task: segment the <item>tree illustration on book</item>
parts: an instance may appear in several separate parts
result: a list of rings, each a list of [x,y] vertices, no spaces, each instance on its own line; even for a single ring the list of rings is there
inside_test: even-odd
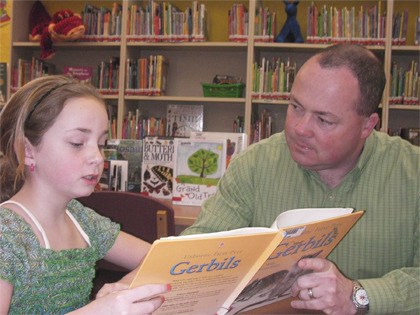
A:
[[[199,205],[205,200],[215,193],[217,189],[217,184],[226,169],[226,139],[218,140],[186,139],[177,138],[175,148],[175,163],[173,180],[174,179],[173,197],[172,199],[174,204],[195,205]]]
[[[207,175],[213,174],[217,171],[218,167],[218,161],[219,155],[209,150],[201,149],[192,154],[188,159],[188,165],[191,171],[195,173],[199,174],[200,178],[204,178]]]

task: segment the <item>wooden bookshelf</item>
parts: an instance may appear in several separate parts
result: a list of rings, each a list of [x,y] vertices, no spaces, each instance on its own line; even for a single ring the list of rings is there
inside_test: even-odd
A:
[[[313,54],[328,45],[324,44],[309,44],[256,42],[253,35],[254,31],[255,12],[258,2],[254,0],[244,1],[218,1],[199,1],[205,4],[208,14],[208,40],[204,42],[182,42],[178,43],[158,42],[131,42],[126,39],[126,28],[122,27],[121,41],[115,42],[74,42],[54,43],[57,54],[50,62],[55,64],[58,74],[67,65],[90,65],[94,67],[100,60],[108,60],[113,57],[119,57],[120,65],[119,91],[117,95],[105,96],[107,103],[115,108],[117,115],[117,135],[121,136],[124,117],[129,110],[139,109],[149,115],[164,115],[167,104],[203,104],[205,112],[204,131],[231,132],[234,119],[239,115],[244,117],[245,131],[249,136],[251,132],[253,115],[268,109],[275,119],[274,132],[283,130],[288,100],[275,100],[253,99],[251,95],[253,63],[264,56],[275,56],[295,58],[298,67]],[[401,61],[403,65],[414,59],[418,59],[420,48],[414,45],[414,20],[420,6],[417,1],[392,1],[381,1],[382,10],[386,10],[387,24],[385,42],[384,46],[367,46],[383,59],[385,70],[389,78],[390,68],[393,60]],[[136,58],[151,55],[163,54],[169,61],[166,96],[127,96],[124,92],[125,62],[127,58]],[[37,57],[40,52],[39,44],[28,42],[28,21],[27,17],[34,0],[12,1],[11,68],[15,66],[19,58],[28,58]],[[381,106],[381,130],[385,132],[390,128],[395,129],[403,127],[420,127],[420,105],[389,105],[390,86],[388,81]],[[215,74],[227,74],[241,77],[246,85],[243,97],[237,98],[213,98],[203,97],[201,82],[210,83]],[[248,42],[228,42],[227,13],[234,3],[243,3],[248,10],[249,15]],[[405,46],[396,46],[392,44],[392,17],[394,13],[409,8],[409,19],[407,41]],[[81,12],[86,2],[96,6],[112,6],[113,1],[43,1],[50,14],[60,9],[69,8],[76,12]],[[276,13],[277,26],[275,35],[279,32],[285,20],[284,1],[263,1],[263,5]],[[306,9],[310,2],[300,2],[298,9],[298,18],[304,38],[306,38]],[[361,1],[315,1],[316,6],[333,5],[339,7],[361,6]],[[126,25],[129,8],[133,2],[144,6],[147,1],[116,1],[122,5],[122,25]],[[191,1],[172,0],[167,1],[183,9],[191,5]],[[379,1],[363,1],[362,4],[375,5]]]

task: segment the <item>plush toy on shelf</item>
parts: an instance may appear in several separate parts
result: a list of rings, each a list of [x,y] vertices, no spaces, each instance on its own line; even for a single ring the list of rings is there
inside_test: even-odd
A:
[[[297,6],[299,3],[299,1],[284,1],[285,5],[285,11],[287,14],[287,18],[280,32],[276,37],[275,42],[290,42],[303,43],[304,41],[301,32],[299,24],[296,18],[297,12]]]
[[[50,59],[55,55],[55,51],[53,47],[53,42],[69,41],[73,41],[82,37],[85,31],[85,27],[81,18],[78,14],[74,14],[71,10],[67,9],[59,10],[51,17],[42,3],[38,0],[33,5],[30,13],[29,22],[30,30],[29,41],[39,41],[41,49],[40,59],[46,60]]]

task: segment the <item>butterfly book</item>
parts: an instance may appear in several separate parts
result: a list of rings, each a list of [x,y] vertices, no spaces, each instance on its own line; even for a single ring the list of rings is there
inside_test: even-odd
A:
[[[192,131],[189,138],[196,139],[226,139],[226,169],[233,158],[234,158],[242,151],[247,147],[247,135],[244,133],[239,133],[217,132],[196,132]]]
[[[147,137],[143,139],[142,177],[141,180],[141,194],[163,199],[172,199],[172,191],[173,185],[172,181],[173,177],[174,153],[174,139],[169,137],[168,138],[158,137]]]
[[[251,227],[222,232],[162,238],[154,242],[131,284],[131,287],[154,283],[171,284],[171,292],[164,294],[165,302],[154,314],[164,315],[169,314],[234,314],[290,298],[290,289],[296,278],[305,273],[297,264],[300,259],[308,257],[326,257],[338,244],[362,215],[364,211],[354,211],[350,208],[313,208],[309,209],[295,209],[281,213],[270,227]]]
[[[215,140],[191,139],[177,138],[175,140],[173,188],[172,200],[173,204],[186,205],[199,205],[217,192],[217,184],[226,169],[226,140],[223,139]]]
[[[167,131],[165,135],[175,137],[189,137],[192,131],[203,131],[204,109],[203,105],[178,105],[169,104],[167,107]]]
[[[128,161],[128,170],[127,187],[127,191],[132,192],[140,192],[141,180],[141,175],[142,153],[143,145],[142,140],[130,139],[108,139],[105,148],[109,154],[112,150],[116,150],[116,160],[124,160]],[[115,155],[114,155],[109,158],[113,159]]]

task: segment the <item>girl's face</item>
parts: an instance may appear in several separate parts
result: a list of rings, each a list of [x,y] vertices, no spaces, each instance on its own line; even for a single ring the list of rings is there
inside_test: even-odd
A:
[[[103,169],[103,147],[107,138],[108,128],[108,122],[107,113],[104,105],[93,98],[74,98],[68,100],[62,111],[50,129],[44,134],[41,144],[34,151],[35,171],[30,175],[43,190],[70,199],[88,195],[92,192],[100,177]]]

